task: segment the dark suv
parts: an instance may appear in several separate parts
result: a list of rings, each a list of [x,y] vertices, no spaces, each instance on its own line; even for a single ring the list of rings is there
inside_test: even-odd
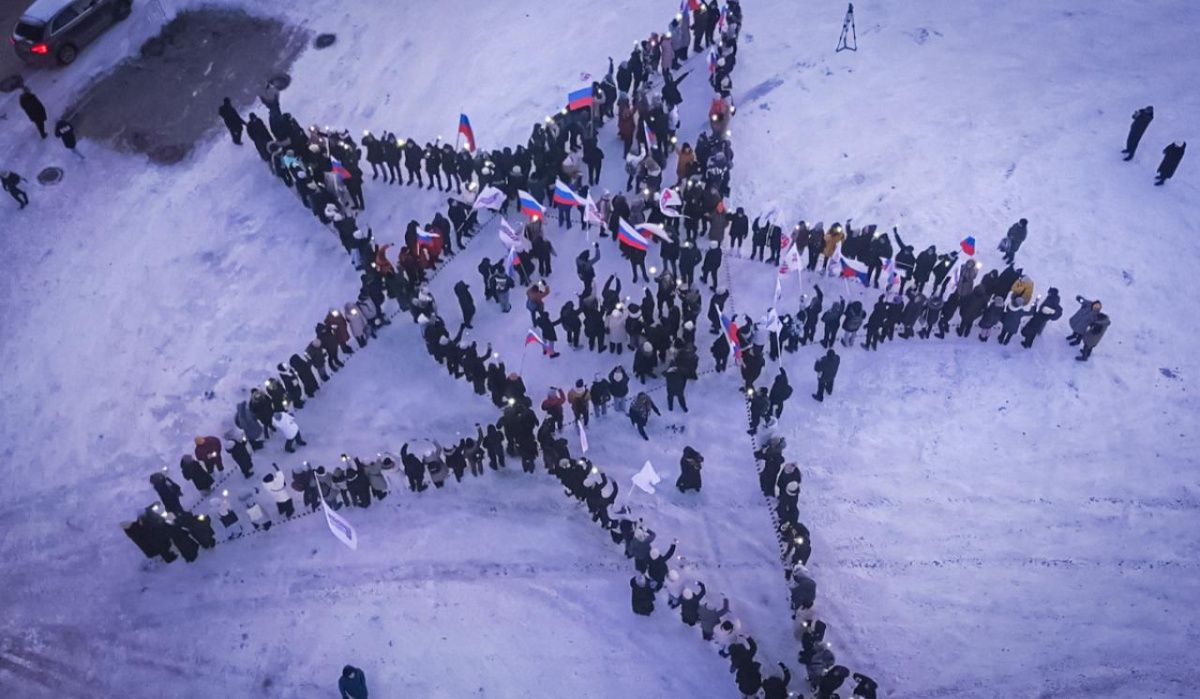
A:
[[[132,0],[36,0],[25,12],[16,24],[11,39],[18,57],[29,65],[67,65],[74,61],[80,49],[112,25],[128,17],[132,8]]]

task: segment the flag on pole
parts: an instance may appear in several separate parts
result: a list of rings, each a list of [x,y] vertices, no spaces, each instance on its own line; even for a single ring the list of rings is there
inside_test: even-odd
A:
[[[560,179],[556,179],[554,192],[552,199],[555,203],[570,206],[581,206],[585,205],[585,201],[580,198],[571,188]]]
[[[649,494],[653,494],[656,492],[655,487],[662,479],[657,473],[648,459],[639,472],[632,477],[633,484],[640,489]]]
[[[885,266],[885,271],[887,275],[886,279],[887,279],[885,290],[890,289],[899,278],[898,270],[897,272],[895,257],[888,259]]]
[[[587,453],[589,449],[589,444],[584,426],[582,422],[577,422],[578,433],[580,442],[581,453]]]
[[[476,211],[481,208],[485,208],[494,211],[499,210],[507,198],[506,194],[501,190],[493,186],[489,185],[482,190],[476,198],[472,206],[472,211]]]
[[[330,158],[332,171],[342,179],[348,179],[351,175],[349,171],[343,165],[339,159],[335,157]]]
[[[710,74],[715,73],[718,66],[718,55],[715,47],[708,52],[708,69]]]
[[[738,327],[735,321],[726,316],[722,310],[719,314],[719,318],[726,337],[737,358],[741,358],[742,351],[738,337]]]
[[[868,283],[869,277],[869,273],[866,267],[860,263],[843,256],[839,260],[841,267],[841,276],[845,278],[857,278],[865,287]]]
[[[521,263],[519,256],[517,247],[513,246],[508,251],[505,262],[505,270],[506,274],[510,279],[514,277],[514,266]]]
[[[718,22],[718,27],[721,31],[725,30],[727,23],[727,13],[728,9],[727,6],[723,6],[720,11]]]
[[[618,240],[623,244],[638,250],[646,251],[648,247],[648,240],[643,236],[630,224],[623,218],[619,218]]]
[[[537,334],[535,330],[531,329],[527,331],[527,335],[525,341],[525,345],[533,344],[537,344],[545,350],[546,348],[546,342]]]
[[[466,114],[464,112],[460,117],[458,128],[458,132],[466,141],[467,150],[473,153],[476,151],[476,143],[472,127]]]
[[[518,190],[518,195],[520,211],[533,218],[539,218],[544,216],[545,210],[543,206],[529,193],[523,190]]]
[[[649,127],[648,121],[643,120],[642,123],[645,140],[648,149],[658,149],[658,142],[657,137]]]
[[[319,498],[323,510],[328,528],[335,537],[345,545],[353,550],[357,550],[358,544],[358,537],[355,529],[347,520],[337,513],[329,509],[325,502],[324,496]]]
[[[592,106],[594,100],[593,91],[593,86],[591,82],[587,82],[582,86],[568,93],[568,109],[572,111]]]
[[[645,237],[649,236],[653,236],[669,242],[671,237],[660,224],[643,223],[636,226],[636,230]]]
[[[777,275],[775,279],[775,286],[773,300],[773,305],[777,306],[781,297],[782,292],[781,283],[782,275]]]
[[[976,243],[974,236],[966,236],[960,243],[961,248],[966,255],[973,257],[975,253]]]
[[[589,194],[585,201],[585,217],[587,221],[601,226],[605,225],[597,206]]]
[[[500,240],[506,247],[511,249],[520,245],[521,237],[511,226],[505,219],[501,218],[498,233]]]
[[[678,193],[673,188],[664,188],[659,195],[659,208],[665,214],[670,215],[667,210],[677,208],[682,204],[682,200]]]
[[[425,243],[432,243],[436,238],[440,238],[441,235],[430,230],[422,229],[418,229],[416,233],[418,240]]]
[[[785,276],[792,271],[799,271],[803,265],[800,253],[795,244],[788,247],[782,259],[779,269],[779,276]]]

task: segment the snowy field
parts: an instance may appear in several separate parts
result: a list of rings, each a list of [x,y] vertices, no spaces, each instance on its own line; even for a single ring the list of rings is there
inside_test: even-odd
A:
[[[1200,210],[1194,153],[1165,187],[1151,186],[1160,151],[1169,141],[1197,141],[1200,7],[1191,2],[856,2],[859,52],[834,54],[843,4],[747,0],[735,85],[733,205],[784,220],[896,224],[907,241],[946,250],[973,233],[986,269],[1001,263],[995,244],[1016,218],[1029,218],[1031,234],[1017,257],[1042,292],[1056,285],[1069,315],[1075,294],[1102,299],[1114,325],[1088,364],[1073,361],[1064,317],[1031,350],[956,338],[887,342],[877,354],[846,349],[834,397],[812,402],[814,346],[782,359],[797,390],[777,428],[805,474],[800,517],[814,533],[811,568],[838,662],[876,677],[884,697],[1194,696],[1200,506],[1195,295]],[[327,696],[345,662],[363,667],[377,696],[736,696],[725,660],[660,605],[647,619],[629,613],[629,563],[548,476],[508,472],[349,513],[364,542],[357,553],[342,548],[313,516],[203,552],[195,564],[149,565],[116,526],[154,499],[145,477],[190,449],[195,434],[222,434],[245,390],[307,341],[324,312],[354,298],[358,281],[339,244],[264,169],[250,148],[231,145],[212,106],[213,136],[181,164],[166,168],[85,140],[80,164],[53,141],[39,142],[11,94],[0,95],[0,166],[30,178],[48,164],[67,170],[58,187],[31,186],[28,210],[0,200],[0,367],[0,481],[8,495],[0,509],[0,694],[7,696]],[[308,122],[451,139],[459,110],[468,112],[482,147],[520,143],[585,71],[597,74],[675,12],[675,2],[437,2],[387,9],[377,2],[223,3],[339,37],[330,49],[301,53],[282,103]],[[648,444],[616,415],[592,422],[592,453],[660,537],[678,538],[687,568],[731,599],[735,614],[760,643],[764,665],[783,659],[798,673],[782,568],[757,480],[735,375],[705,376],[688,391],[690,414],[668,413],[661,390]],[[342,451],[366,456],[427,435],[445,442],[496,412],[428,359],[413,325],[398,318],[297,416],[310,445],[295,457],[270,443],[256,464],[332,463]],[[90,46],[71,68],[26,76],[52,116],[164,23],[156,2],[136,2],[134,17]],[[481,307],[472,336],[517,363],[528,318],[518,301],[507,317],[480,298],[475,263],[502,251],[492,223],[432,284],[448,323],[458,322],[452,282],[467,278]],[[445,195],[367,182],[364,220],[381,240],[398,240],[408,219],[428,220]],[[524,369],[531,396],[611,368],[612,357],[568,350],[551,362],[529,353]],[[723,272],[738,312],[760,315],[771,302],[773,269],[729,256]],[[558,252],[550,308],[577,289],[570,260],[586,241],[550,227]],[[706,454],[704,491],[687,497],[670,488],[685,443]],[[681,132],[693,141],[709,97],[702,64],[693,58]],[[1152,103],[1157,115],[1132,163],[1119,160],[1131,111]],[[657,495],[629,494],[629,477],[648,459],[667,477]],[[621,189],[620,146],[607,125],[604,187]],[[629,270],[606,245],[598,276]],[[797,283],[787,280],[784,308],[795,310]],[[712,367],[701,329],[701,372]],[[827,295],[843,293],[842,282],[823,280]]]

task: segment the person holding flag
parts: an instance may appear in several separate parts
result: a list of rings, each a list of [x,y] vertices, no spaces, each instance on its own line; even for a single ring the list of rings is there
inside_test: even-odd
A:
[[[623,217],[618,218],[618,241],[623,252],[630,262],[634,283],[638,282],[638,271],[641,271],[644,281],[649,282],[649,277],[645,265],[645,258],[649,243],[648,239],[641,234]]]
[[[571,212],[576,207],[586,205],[586,202],[559,178],[555,182],[555,186],[552,198],[553,203],[558,207],[558,222],[560,227],[565,227],[567,231],[571,229]]]

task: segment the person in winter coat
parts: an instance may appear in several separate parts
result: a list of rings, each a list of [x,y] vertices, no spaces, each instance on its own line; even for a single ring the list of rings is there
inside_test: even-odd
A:
[[[454,291],[462,312],[463,326],[469,329],[473,327],[472,322],[476,309],[469,287],[465,281],[459,280],[454,287]]]
[[[214,480],[210,471],[203,466],[192,455],[185,455],[181,458],[180,469],[184,479],[190,481],[197,490],[203,494],[208,493],[213,486]]]
[[[841,325],[842,318],[846,305],[845,299],[839,299],[830,306],[821,316],[821,320],[824,325],[824,332],[823,339],[820,344],[824,347],[828,349],[832,348],[836,338],[837,331]]]
[[[312,366],[303,358],[298,354],[293,354],[289,359],[288,364],[299,378],[302,384],[306,397],[311,398],[316,394],[319,389],[319,383],[313,373]]]
[[[223,471],[223,463],[221,455],[222,452],[220,440],[214,436],[197,436],[194,440],[195,445],[194,454],[197,459],[203,464],[210,474],[216,471]]]
[[[184,511],[180,501],[182,490],[177,484],[164,473],[156,472],[150,476],[150,482],[167,512],[174,514],[178,514]]]
[[[28,87],[23,85],[21,89],[22,94],[19,99],[19,105],[26,114],[28,118],[37,128],[41,138],[45,139],[47,135],[45,124],[47,120],[47,113],[43,104],[40,100]]]
[[[1123,159],[1126,161],[1132,160],[1142,137],[1153,119],[1154,113],[1153,106],[1148,106],[1134,112],[1132,116],[1132,121],[1126,142],[1126,148],[1121,152],[1127,156]]]
[[[785,370],[781,367],[771,386],[769,393],[769,400],[771,408],[769,412],[777,419],[781,417],[785,401],[792,396],[793,390],[789,381]]]
[[[717,276],[722,262],[722,254],[719,241],[714,240],[710,240],[709,245],[709,249],[705,252],[701,268],[702,273],[701,278],[701,283],[704,283],[706,279],[710,281],[711,289],[715,294],[718,284]]]
[[[74,128],[70,122],[65,119],[61,119],[56,123],[55,130],[55,135],[61,140],[63,144],[72,154],[81,159],[85,159],[83,155],[76,150],[77,140]]]
[[[647,616],[654,611],[655,593],[659,586],[644,575],[639,573],[630,579],[632,609],[636,614]]]
[[[787,699],[790,695],[788,689],[788,685],[790,682],[791,674],[787,666],[780,662],[779,666],[782,674],[770,676],[762,680],[763,699]]]
[[[140,513],[135,521],[122,523],[122,528],[126,534],[142,551],[147,558],[161,557],[166,564],[175,560],[177,556],[171,547],[170,537],[167,531],[167,526],[160,515],[151,508],[147,508],[144,512]]]
[[[1014,263],[1016,253],[1026,238],[1028,222],[1026,218],[1021,218],[1018,222],[1012,225],[1007,232],[1001,247],[1004,253],[1004,260],[1006,264],[1011,265]]]
[[[960,322],[956,332],[959,336],[964,338],[969,336],[974,323],[984,311],[988,303],[987,290],[982,286],[977,286],[969,295],[962,297],[959,307]]]
[[[241,139],[243,128],[245,123],[231,103],[230,98],[226,97],[219,108],[218,112],[230,133],[233,141],[236,145],[241,145]],[[46,136],[43,131],[43,138]]]
[[[1037,308],[1020,332],[1024,338],[1021,344],[1025,349],[1030,349],[1036,339],[1044,329],[1047,323],[1058,320],[1062,316],[1063,312],[1059,298],[1058,288],[1050,288],[1047,297]]]
[[[551,386],[549,390],[547,396],[541,405],[542,410],[546,411],[547,415],[547,419],[553,426],[554,431],[560,431],[564,423],[564,406],[566,402],[566,394],[559,388]]]
[[[1083,346],[1081,350],[1081,354],[1075,359],[1078,361],[1087,361],[1095,347],[1098,345],[1109,327],[1110,321],[1109,317],[1102,312],[1098,312],[1096,316],[1084,331],[1081,339]]]
[[[1186,141],[1181,144],[1172,143],[1166,146],[1163,151],[1164,156],[1157,170],[1155,185],[1160,186],[1173,176],[1184,155],[1186,148]]]
[[[1076,300],[1080,305],[1079,309],[1069,318],[1069,323],[1072,333],[1067,338],[1070,345],[1078,345],[1087,329],[1101,312],[1102,306],[1100,300],[1089,300],[1077,295]]]
[[[992,328],[999,324],[1004,312],[1005,306],[1003,298],[998,295],[992,297],[991,301],[984,310],[980,319],[980,329],[979,340],[984,343],[989,339]]]
[[[866,313],[859,301],[853,301],[848,306],[844,317],[842,327],[845,334],[841,342],[844,346],[848,347],[853,345],[857,333],[861,327],[866,317]]]
[[[977,275],[980,268],[980,262],[973,260],[966,260],[963,264],[959,266],[956,276],[956,288],[955,292],[960,298],[960,302],[965,301],[973,292]]]
[[[814,370],[818,376],[818,390],[812,397],[818,401],[823,401],[824,395],[832,393],[835,379],[840,365],[840,358],[833,349],[828,349],[825,355],[814,364]]]
[[[575,421],[587,427],[588,423],[589,413],[588,406],[590,402],[591,396],[590,392],[582,379],[578,379],[573,387],[567,394],[567,400],[571,408]]]
[[[342,674],[338,682],[338,688],[342,699],[368,699],[368,691],[365,678],[365,673],[361,669],[347,664],[343,669]]]
[[[622,366],[616,366],[608,375],[607,379],[613,401],[614,411],[621,413],[626,413],[626,399],[628,395],[630,378]]]
[[[680,492],[686,492],[691,489],[699,493],[702,484],[701,471],[704,458],[699,452],[689,446],[685,446],[680,461],[680,474],[677,479],[676,486]]]
[[[264,427],[251,410],[249,401],[244,400],[238,403],[234,418],[234,423],[245,435],[254,451],[260,449],[264,446]]]
[[[678,402],[683,412],[688,413],[688,408],[686,402],[685,392],[689,376],[674,363],[664,371],[664,377],[666,384],[668,410],[673,411],[675,402]]]
[[[304,446],[307,444],[304,440],[300,432],[299,428],[292,415],[286,412],[279,412],[274,415],[272,422],[273,426],[283,435],[286,441],[285,446],[285,451],[291,453],[295,451],[297,445]]]
[[[253,465],[251,444],[244,431],[235,426],[225,432],[225,449],[232,457],[239,467],[244,477],[248,478],[253,475]]]
[[[284,474],[279,470],[277,465],[272,464],[274,470],[264,475],[263,480],[263,487],[276,504],[277,511],[283,518],[288,518],[294,515],[294,503],[286,483]]]
[[[876,699],[877,684],[871,677],[858,673],[850,675],[857,683],[853,691],[853,696],[859,699]]]
[[[171,515],[165,518],[166,530],[171,542],[180,553],[186,562],[195,562],[199,552],[199,544],[178,521],[178,518],[187,514],[182,512],[177,515]]]
[[[629,413],[631,423],[636,427],[639,434],[645,441],[649,440],[645,430],[651,412],[661,417],[661,413],[648,394],[640,391],[630,406]]]
[[[722,607],[718,609],[711,605],[709,600],[700,605],[698,612],[698,622],[701,628],[703,638],[707,641],[713,640],[715,631],[717,626],[722,623],[722,619],[730,610],[728,597],[723,597],[723,602]]]
[[[1026,309],[1022,297],[1015,296],[1005,303],[1003,312],[1001,316],[1001,331],[998,337],[998,342],[1002,345],[1007,345],[1020,327],[1021,322],[1024,317],[1034,313]]]
[[[359,305],[348,302],[343,306],[343,315],[351,335],[359,348],[365,347],[368,341],[369,332],[373,332],[373,328],[368,325],[368,321],[364,314],[360,311]],[[301,404],[296,407],[302,407]]]
[[[14,172],[0,170],[0,186],[2,186],[4,191],[9,193],[12,198],[19,204],[19,208],[23,209],[28,205],[29,201],[27,193],[18,186],[24,180],[21,176]]]
[[[1011,285],[1011,297],[1015,300],[1020,299],[1020,305],[1027,306],[1032,302],[1035,288],[1034,283],[1029,276],[1024,274]]]

